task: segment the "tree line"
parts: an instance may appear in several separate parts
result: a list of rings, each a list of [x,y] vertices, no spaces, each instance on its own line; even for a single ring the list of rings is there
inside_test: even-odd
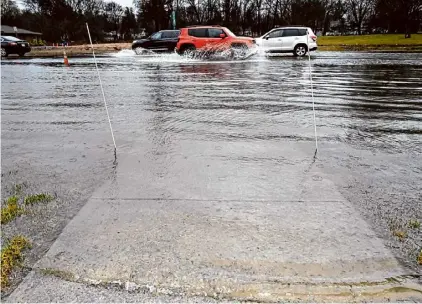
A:
[[[422,0],[134,0],[135,9],[122,6],[112,1],[94,0],[23,0],[24,9],[20,9],[13,0],[1,0],[2,9],[1,13],[2,23],[44,33],[43,38],[48,41],[70,40],[75,41],[87,41],[87,36],[85,24],[88,21],[94,41],[103,41],[106,37],[106,33],[113,33],[114,37],[129,40],[139,35],[143,29],[148,33],[171,28],[171,13],[175,11],[177,28],[195,24],[217,24],[229,27],[234,33],[246,35],[259,35],[276,26],[291,25],[302,25],[311,27],[315,31],[324,34],[335,31],[341,34],[350,33],[358,34],[369,33],[414,33],[422,29]]]
[[[45,40],[50,42],[71,41],[87,41],[88,37],[85,23],[89,24],[91,34],[94,41],[104,41],[106,37],[106,33],[112,33],[115,37],[110,38],[121,37],[127,39],[131,39],[134,34],[138,31],[140,27],[133,8],[123,7],[114,1],[106,2],[102,0],[23,0],[24,9],[20,9],[14,0],[1,0],[2,9],[1,14],[2,24],[11,26],[15,26],[37,32],[41,32]]]

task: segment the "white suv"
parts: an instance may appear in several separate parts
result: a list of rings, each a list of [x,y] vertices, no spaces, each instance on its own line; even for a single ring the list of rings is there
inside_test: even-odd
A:
[[[283,27],[279,28],[276,28],[272,30],[264,35],[256,39],[256,43],[259,47],[263,48],[265,52],[272,53],[288,53],[293,52],[294,55],[302,57],[307,54],[308,49],[311,51],[317,50],[316,36],[313,32],[311,28],[303,27]]]

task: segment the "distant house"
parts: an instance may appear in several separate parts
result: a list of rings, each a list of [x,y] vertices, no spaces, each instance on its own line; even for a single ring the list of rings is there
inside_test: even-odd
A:
[[[16,33],[13,26],[3,25],[1,25],[1,35],[4,36],[16,36],[21,39],[25,40],[30,41],[34,39],[40,39],[42,35],[42,33],[30,31],[25,29],[17,28],[17,29]]]

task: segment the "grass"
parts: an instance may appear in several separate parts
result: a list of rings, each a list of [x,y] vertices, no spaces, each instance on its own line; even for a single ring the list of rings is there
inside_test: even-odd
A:
[[[422,34],[412,34],[411,38],[406,39],[403,34],[376,34],[372,35],[362,35],[340,36],[326,36],[318,37],[318,45],[322,46],[339,45],[370,45],[374,46],[378,45],[389,46],[395,46],[399,45],[403,46],[418,45],[422,45]]]
[[[19,196],[22,192],[24,185],[22,184],[15,184],[14,186],[13,184],[12,191],[14,194],[15,195]]]
[[[400,241],[404,241],[407,237],[408,236],[406,227],[399,220],[395,219],[390,219],[389,222],[390,222],[389,225],[390,231],[391,231],[393,236],[397,237]]]
[[[25,209],[19,205],[19,195],[13,195],[6,200],[3,204],[3,208],[1,208],[1,224],[6,224],[13,220],[24,213]],[[26,196],[23,201],[25,205],[32,205],[38,203],[49,202],[55,199],[52,195],[45,193],[40,193],[38,194],[34,194]],[[14,189],[16,194],[23,190],[17,184]]]
[[[47,202],[51,201],[55,198],[51,195],[46,193],[41,193],[39,194],[35,194],[26,196],[24,199],[24,204],[27,205],[32,205],[36,203]]]
[[[421,225],[420,221],[416,220],[410,220],[409,223],[409,227],[413,229],[419,229]]]
[[[15,195],[10,197],[4,202],[5,207],[1,208],[1,224],[6,224],[22,214],[23,214],[24,210],[23,208],[19,206],[18,201],[19,203],[19,197]]]
[[[393,233],[393,235],[397,237],[400,241],[403,241],[406,237],[407,239],[407,232],[404,230],[394,230]]]
[[[318,49],[324,51],[387,51],[422,52],[422,34],[412,34],[412,38],[405,39],[403,34],[376,34],[374,35],[364,35],[342,36],[326,36],[318,37]]]
[[[61,279],[67,281],[74,281],[74,275],[70,272],[65,271],[56,269],[48,268],[44,268],[46,269],[41,269],[41,273],[45,275],[48,275],[60,278]]]
[[[30,243],[25,237],[21,236],[15,236],[2,248],[1,253],[1,287],[4,288],[9,285],[9,277],[12,272],[16,267],[20,267],[23,259],[22,251],[25,249],[30,248]]]
[[[418,264],[421,265],[422,265],[422,249],[421,249],[417,259]]]

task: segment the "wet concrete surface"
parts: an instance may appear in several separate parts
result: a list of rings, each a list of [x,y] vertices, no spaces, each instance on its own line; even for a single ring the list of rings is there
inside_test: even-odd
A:
[[[387,277],[413,274],[420,270],[415,261],[421,246],[421,230],[409,229],[406,241],[395,240],[389,226],[393,221],[405,226],[410,219],[422,219],[421,208],[421,90],[422,65],[419,54],[368,54],[320,53],[313,60],[318,131],[320,138],[320,149],[314,162],[312,111],[306,61],[287,57],[270,59],[258,57],[242,62],[191,62],[171,55],[156,57],[113,57],[100,59],[100,66],[118,147],[118,164],[113,166],[112,144],[92,62],[85,58],[71,60],[71,68],[63,68],[60,61],[39,59],[2,62],[2,171],[18,168],[17,173],[2,176],[2,194],[8,192],[4,185],[18,179],[48,190],[59,186],[55,218],[62,219],[38,240],[39,253],[32,258],[33,263],[46,250],[67,222],[85,203],[97,187],[95,192],[44,257],[36,264],[35,269],[50,268],[70,273],[82,280],[125,280],[141,286],[147,284],[179,288],[194,293],[226,286],[233,293],[276,280],[282,283],[336,283],[383,282]],[[25,280],[10,299],[48,301],[41,287],[28,294],[29,280]],[[30,231],[30,225],[22,218],[12,230]],[[268,287],[269,300],[280,299],[274,287]]]

